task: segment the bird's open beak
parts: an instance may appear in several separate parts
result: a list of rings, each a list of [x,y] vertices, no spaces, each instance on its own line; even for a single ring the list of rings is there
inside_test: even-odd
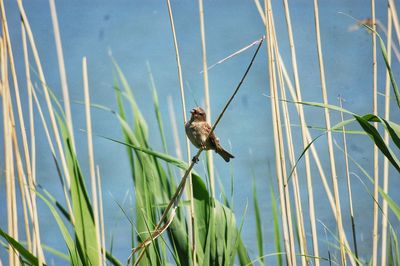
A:
[[[190,113],[193,114],[194,112],[194,110],[191,110]]]

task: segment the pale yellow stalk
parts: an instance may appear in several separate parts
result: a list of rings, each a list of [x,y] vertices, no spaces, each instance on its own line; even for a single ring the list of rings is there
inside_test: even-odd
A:
[[[310,163],[309,153],[307,151],[304,155],[305,160],[308,197],[309,210],[310,220],[311,233],[313,244],[313,252],[315,257],[319,257],[318,236],[316,226],[315,210],[314,203],[314,199],[312,181],[312,177]],[[302,101],[300,84],[298,72],[296,51],[295,46],[293,35],[291,19],[290,14],[288,1],[284,0],[285,15],[291,53],[292,67],[295,84],[297,99],[297,101]],[[307,129],[304,115],[303,106],[299,104],[299,115],[303,145],[303,150],[308,146],[309,142],[307,139],[307,135],[306,131]],[[315,259],[314,262],[316,266],[320,265],[319,259]]]
[[[378,147],[374,144],[373,153],[374,175],[374,182],[373,219],[372,244],[372,266],[377,266],[378,256],[378,241],[379,237],[378,233],[379,213],[379,166],[378,159],[379,161],[378,152]],[[375,6],[375,1],[371,0],[371,6],[372,26],[373,32],[371,32],[372,36],[372,63],[373,85],[373,114],[377,115],[377,66],[376,43],[376,29]],[[377,123],[374,123],[375,128],[377,128]]]
[[[202,53],[203,71],[204,90],[205,100],[205,107],[207,115],[207,122],[211,125],[211,110],[209,92],[208,70],[207,65],[206,43],[205,36],[204,17],[204,13],[203,0],[198,0],[199,6],[200,27],[201,37]],[[210,183],[211,195],[214,199],[215,195],[215,188],[214,171],[213,154],[211,150],[207,152],[207,160],[208,174],[210,179]]]
[[[300,191],[299,187],[297,169],[294,169],[292,176],[292,181],[295,204],[296,215],[297,219],[297,228],[299,236],[300,257],[302,265],[309,265],[308,257],[307,244],[305,233],[302,207]],[[290,119],[289,112],[286,100],[286,95],[284,82],[283,77],[282,69],[279,59],[276,62],[278,73],[279,86],[280,88],[282,101],[281,102],[283,112],[283,116],[285,125],[285,130],[289,155],[290,166],[291,170],[296,164],[296,161],[294,151],[291,128],[291,124]],[[271,22],[272,30],[275,52],[275,56],[277,59],[280,55],[276,34],[273,14],[271,11]],[[282,169],[284,169],[284,184],[286,191],[286,196],[288,199],[289,193],[287,181],[286,167]]]
[[[336,220],[336,207],[334,199],[330,187],[330,185],[327,180],[327,176],[326,176],[318,153],[314,145],[311,145],[309,149],[311,149],[311,153],[313,156],[314,161],[321,178],[322,183],[324,187],[325,191],[327,197],[333,214]],[[280,60],[284,77],[293,101],[298,102],[295,90],[291,80],[290,79],[283,61],[280,55],[278,60]],[[309,143],[313,140],[311,136],[310,132],[307,127],[305,131],[307,139]],[[344,236],[345,243],[346,249],[351,250],[348,242],[346,236]],[[356,265],[356,262],[352,256],[348,256],[352,265]],[[301,112],[299,106],[302,104],[297,104],[295,105],[297,113]],[[305,122],[307,125],[306,121]]]
[[[397,13],[396,5],[394,0],[388,0],[388,4],[390,8],[392,17],[393,19],[393,23],[397,37],[398,44],[400,47],[400,28],[399,21]]]
[[[345,162],[347,185],[349,201],[350,218],[351,220],[353,238],[354,246],[354,253],[357,258],[358,258],[358,252],[357,247],[354,217],[352,194],[351,183],[349,166],[348,155],[347,143],[346,136],[345,126],[342,127],[343,133],[342,132],[343,142],[343,147]],[[340,96],[339,99],[340,107],[343,108],[342,99]],[[341,116],[341,120],[343,123],[344,119],[344,115],[343,112],[340,112]]]
[[[6,190],[7,212],[7,230],[9,235],[18,241],[17,214],[17,210],[14,177],[14,169],[12,145],[12,132],[15,127],[11,120],[10,112],[12,112],[8,80],[7,61],[6,41],[3,37],[1,40],[1,45],[0,49],[2,62],[1,63],[1,75],[2,95],[4,138],[4,154],[5,166],[4,170]],[[9,262],[10,265],[19,265],[18,252],[8,244]],[[3,32],[4,30],[4,22],[3,25]],[[2,1],[0,5],[3,5]]]
[[[43,89],[52,127],[58,150],[60,157],[63,172],[64,172],[66,183],[69,190],[70,187],[70,174],[67,165],[62,143],[61,138],[55,117],[53,105],[51,101],[47,86],[47,85],[36,46],[32,31],[23,6],[21,0],[17,0],[17,2],[22,20],[30,43],[37,68],[40,81]],[[74,217],[72,212],[70,213],[73,225],[74,223]],[[66,198],[67,203],[70,201]]]
[[[42,122],[43,127],[45,132],[46,138],[50,148],[51,152],[54,157],[56,157],[55,151],[48,127],[40,104],[35,91],[32,86],[32,94]],[[71,213],[73,213],[70,201],[68,194],[67,188],[64,184],[63,188],[64,196],[66,200],[68,211]],[[73,221],[72,219],[71,223]]]
[[[388,211],[388,202],[383,198],[382,211],[382,226],[381,249],[381,265],[387,265],[387,243]],[[392,21],[391,8],[392,7],[388,6],[387,31],[387,46],[386,48],[387,52],[387,56],[389,64],[391,64],[392,44]],[[384,116],[385,120],[389,120],[390,116],[390,95],[391,85],[390,80],[389,73],[390,72],[386,71],[385,94],[385,112]],[[386,156],[384,157],[383,178],[383,189],[384,193],[388,194],[389,190],[389,162]],[[384,136],[384,141],[389,148],[389,134],[385,129]]]
[[[107,265],[106,254],[105,235],[104,215],[103,208],[103,202],[101,180],[100,170],[98,165],[96,166],[97,180],[97,189],[99,193],[99,210],[100,218],[101,236],[100,234],[101,239],[102,259],[102,263],[103,265]]]
[[[90,178],[92,195],[93,211],[96,235],[97,247],[98,258],[100,263],[102,263],[101,246],[100,231],[99,211],[96,180],[93,145],[92,136],[91,111],[90,113],[90,98],[88,78],[87,69],[87,61],[86,57],[83,57],[82,62],[82,70],[83,80],[84,96],[85,112],[87,133],[88,149],[88,157],[90,174]],[[50,0],[51,2],[55,0]]]
[[[29,114],[31,141],[31,153],[30,159],[31,177],[28,170],[28,181],[29,189],[29,194],[31,199],[32,217],[32,221],[34,237],[35,241],[36,253],[38,257],[38,265],[41,265],[45,263],[45,260],[43,250],[41,246],[40,234],[40,230],[37,211],[36,198],[36,193],[33,189],[36,185],[36,154],[35,135],[34,120],[32,96],[33,86],[31,81],[30,72],[28,51],[27,47],[26,34],[25,29],[22,23],[21,24],[22,39],[24,59],[26,77],[28,94],[29,102]]]
[[[41,249],[38,222],[35,197],[31,195],[35,193],[30,189],[34,188],[34,184],[32,174],[31,163],[26,132],[25,124],[22,112],[21,102],[20,98],[18,82],[14,63],[14,59],[12,47],[8,27],[4,5],[3,1],[1,1],[0,5],[2,17],[3,32],[5,37],[5,43],[6,49],[8,53],[10,62],[10,68],[12,77],[16,100],[17,111],[18,115],[23,147],[24,151],[25,161],[27,174],[28,176],[29,188],[27,191],[26,195],[29,196],[32,202],[32,205],[30,205],[32,212],[32,223],[34,227],[35,237],[36,242],[38,257],[38,264],[40,265],[44,262],[43,250]],[[10,107],[11,105],[11,97],[10,99]]]
[[[27,184],[25,180],[25,176],[24,176],[21,156],[19,152],[15,131],[14,130],[13,135],[14,150],[16,157],[17,170],[18,176],[18,181],[20,192],[21,199],[21,203],[23,208],[24,226],[26,239],[27,249],[34,254],[33,247],[30,230],[29,223],[28,208],[30,208],[28,202],[29,197],[26,194],[25,187],[27,187]]]
[[[271,32],[272,27],[271,24],[271,9],[269,1],[265,0],[266,33],[268,60],[268,69],[271,98],[271,110],[273,122],[273,129],[275,144],[275,159],[276,171],[278,183],[279,195],[281,206],[281,213],[283,237],[286,253],[286,259],[287,265],[296,265],[296,260],[293,242],[293,236],[288,215],[289,209],[287,208],[284,182],[285,180],[283,176],[284,172],[283,164],[285,160],[282,148],[282,135],[280,126],[279,107],[277,100],[276,78],[275,69],[275,61],[273,47],[273,40]]]
[[[344,237],[344,232],[343,228],[341,210],[340,199],[337,176],[336,169],[335,158],[333,146],[330,117],[329,109],[325,108],[324,110],[325,114],[325,121],[327,133],[328,146],[330,162],[330,166],[333,188],[335,201],[337,230],[338,230],[341,259],[341,264],[346,266],[346,255]],[[321,85],[323,100],[324,104],[328,104],[326,83],[325,78],[325,74],[322,49],[320,33],[319,22],[318,0],[314,0],[314,12],[316,35],[317,49],[319,64],[320,75]]]
[[[64,105],[64,109],[66,117],[66,122],[71,138],[70,138],[72,145],[73,150],[75,150],[75,144],[73,127],[72,116],[70,106],[70,101],[67,82],[67,78],[64,61],[62,45],[59,28],[57,15],[56,8],[54,0],[49,0],[51,19],[52,19],[53,29],[56,47],[58,63],[60,78],[62,92]]]
[[[185,98],[183,81],[182,70],[178,46],[176,35],[175,27],[171,5],[170,0],[167,0],[167,4],[169,13],[170,23],[173,36],[177,65],[179,83],[180,87],[180,94],[181,98],[182,112],[184,124],[186,124],[187,120]],[[190,222],[188,223],[189,229],[189,237],[191,240],[191,251],[193,265],[197,264],[196,263],[196,238],[195,231],[196,233],[194,201],[193,196],[193,187],[191,173],[190,171],[188,174],[188,183],[189,193],[188,197],[190,202],[189,210],[190,218]],[[190,165],[191,159],[190,150],[190,146],[188,138],[186,138],[187,157],[188,162]]]

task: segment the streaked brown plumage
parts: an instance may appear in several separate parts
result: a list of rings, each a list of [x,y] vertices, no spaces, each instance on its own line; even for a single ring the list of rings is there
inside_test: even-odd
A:
[[[206,113],[200,106],[191,110],[191,116],[190,120],[186,123],[185,128],[186,134],[192,144],[198,148],[203,148],[207,150],[214,150],[227,162],[229,162],[231,158],[235,158],[230,153],[223,149],[219,142],[218,138],[212,132],[206,143],[207,137],[211,131],[211,126],[207,123],[206,118]]]

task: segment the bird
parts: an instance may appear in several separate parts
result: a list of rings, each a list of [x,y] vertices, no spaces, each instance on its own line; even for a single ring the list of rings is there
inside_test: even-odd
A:
[[[191,116],[189,121],[185,124],[185,128],[186,134],[189,139],[194,146],[198,148],[202,148],[206,150],[213,150],[223,158],[227,162],[234,158],[234,156],[222,148],[219,142],[219,139],[215,136],[213,132],[210,134],[211,130],[211,126],[207,123],[206,118],[206,114],[204,110],[200,107],[196,107],[191,110]],[[209,139],[207,138],[210,133]]]

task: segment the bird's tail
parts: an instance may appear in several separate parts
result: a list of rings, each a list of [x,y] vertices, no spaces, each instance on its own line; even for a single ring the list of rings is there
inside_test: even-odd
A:
[[[225,150],[221,147],[218,147],[216,150],[217,153],[227,162],[229,162],[231,158],[234,158],[234,156]]]

